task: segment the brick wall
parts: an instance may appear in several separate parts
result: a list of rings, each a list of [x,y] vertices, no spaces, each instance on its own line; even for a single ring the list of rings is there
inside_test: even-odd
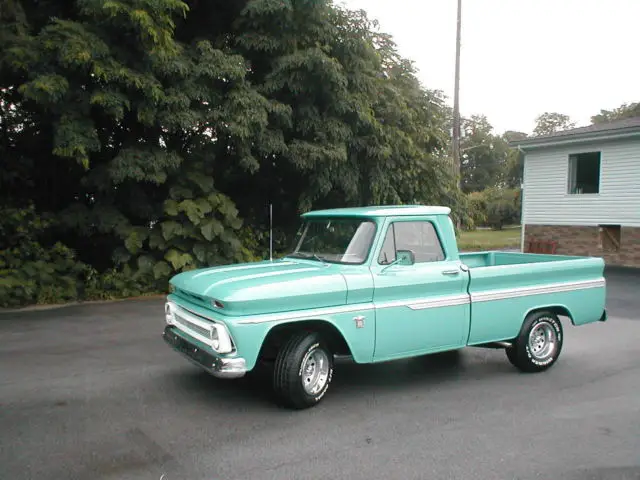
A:
[[[593,226],[526,225],[525,232],[525,250],[530,239],[558,241],[556,253],[562,255],[596,256],[604,258],[607,265],[640,267],[640,227],[626,227],[622,226],[620,236],[620,249],[616,251],[607,251],[603,249],[599,227]]]

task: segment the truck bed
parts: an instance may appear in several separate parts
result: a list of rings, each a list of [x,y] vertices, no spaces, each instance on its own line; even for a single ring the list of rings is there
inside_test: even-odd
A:
[[[513,319],[525,318],[528,313],[540,308],[549,309],[560,315],[569,316],[574,326],[598,321],[603,315],[602,307],[605,303],[606,283],[603,276],[604,262],[601,258],[581,256],[569,256],[491,251],[461,254],[459,260],[469,268],[468,292],[471,302],[471,318],[469,344],[476,344],[516,337],[521,324]]]
[[[529,264],[534,263],[552,262],[578,260],[586,258],[587,257],[565,256],[552,254],[534,254],[514,252],[490,251],[484,252],[462,253],[460,255],[461,262],[470,268],[499,266]]]

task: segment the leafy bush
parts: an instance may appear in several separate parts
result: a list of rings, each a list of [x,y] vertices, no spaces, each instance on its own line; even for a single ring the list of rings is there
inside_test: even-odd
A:
[[[51,224],[51,220],[36,214],[33,205],[23,209],[11,208],[0,208],[0,306],[5,307],[31,303],[49,303],[55,301],[68,301],[78,297],[78,279],[82,274],[84,266],[76,261],[74,252],[59,242],[47,247],[39,242],[39,238]]]
[[[153,282],[146,283],[140,279],[140,275],[133,271],[126,265],[121,271],[113,268],[106,271],[101,274],[91,267],[87,266],[85,270],[85,280],[82,298],[84,300],[107,300],[138,296],[149,293],[159,292],[162,290],[154,288]]]
[[[483,192],[472,192],[467,195],[467,201],[468,215],[470,220],[466,226],[466,230],[474,230],[477,226],[486,225],[487,223],[487,209],[486,200]]]
[[[519,224],[521,215],[521,195],[519,189],[506,189],[494,187],[480,192],[473,192],[468,195],[468,203],[471,217],[475,226],[488,226],[495,230],[500,230],[506,225]]]
[[[42,238],[46,237],[55,223],[45,215],[37,214],[32,204],[26,208],[0,208],[0,307],[16,307],[31,304],[52,304],[80,300],[110,299],[128,297],[161,290],[140,271],[132,271],[127,265],[119,270],[114,268],[101,273],[77,259],[74,251],[58,241],[50,245],[43,244]]]
[[[521,212],[521,198],[520,191],[516,189],[506,189],[493,188],[485,190],[487,208],[486,212],[488,225],[495,230],[500,230],[506,225],[511,225],[519,223]]]

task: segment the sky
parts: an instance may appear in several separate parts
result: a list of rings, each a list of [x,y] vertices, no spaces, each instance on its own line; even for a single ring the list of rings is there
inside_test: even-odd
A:
[[[568,114],[578,126],[589,125],[591,116],[603,109],[613,109],[624,103],[640,102],[640,65],[638,61],[640,0],[462,0],[460,107],[461,115],[484,114],[497,133],[513,130],[531,133],[538,115],[547,111]],[[380,22],[380,30],[392,35],[402,55],[414,61],[419,71],[419,78],[426,88],[443,90],[452,106],[455,68],[456,0],[335,0],[349,8],[366,10],[369,17]]]

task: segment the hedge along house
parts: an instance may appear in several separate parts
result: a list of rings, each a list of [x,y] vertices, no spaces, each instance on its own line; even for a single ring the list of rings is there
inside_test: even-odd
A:
[[[558,254],[602,256],[608,265],[640,267],[640,116],[608,123],[568,130],[550,135],[528,138],[511,144],[524,152],[522,222],[523,228],[522,251],[537,251],[532,246],[539,242],[553,245],[552,251]]]

